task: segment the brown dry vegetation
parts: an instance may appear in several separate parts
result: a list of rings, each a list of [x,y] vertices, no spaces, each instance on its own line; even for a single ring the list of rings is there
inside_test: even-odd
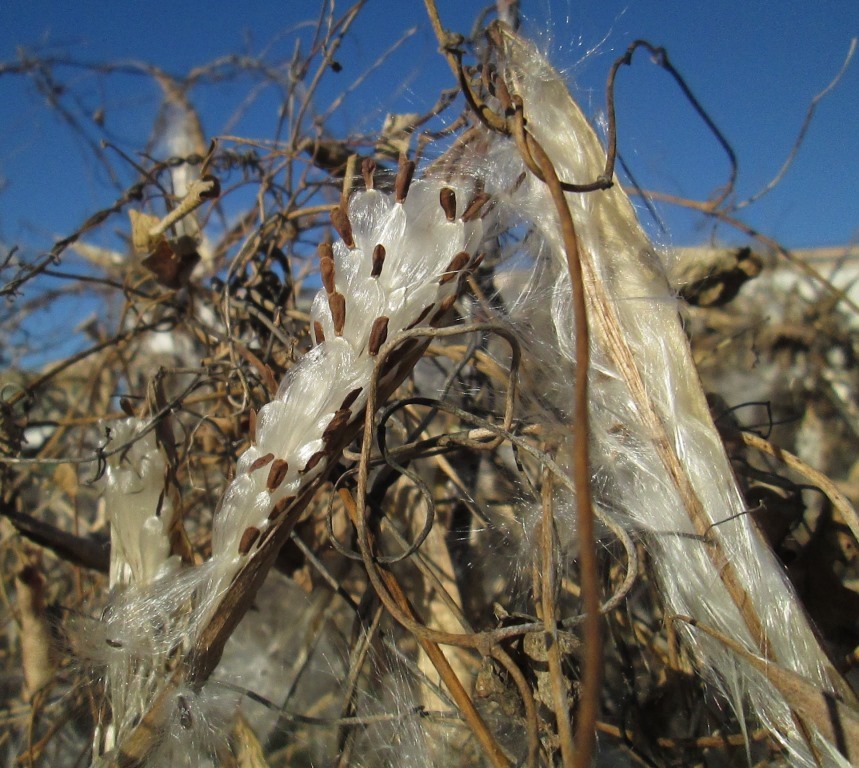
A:
[[[176,79],[143,64],[139,71],[163,87],[164,109],[178,110],[191,152],[145,159],[135,182],[46,254],[0,253],[0,345],[10,364],[0,374],[0,595],[6,612],[0,644],[0,747],[9,765],[87,765],[94,726],[108,717],[97,676],[76,658],[66,627],[78,615],[97,616],[106,599],[109,538],[99,489],[110,422],[130,414],[151,419],[170,463],[165,486],[181,513],[173,547],[187,560],[206,558],[211,519],[249,433],[249,421],[308,344],[308,297],[315,283],[314,244],[332,238],[330,212],[337,205],[349,156],[357,153],[393,170],[398,153],[437,156],[476,119],[447,93],[420,115],[392,118],[383,136],[333,137],[305,117],[317,82],[333,67],[338,41],[349,32],[353,9],[322,14],[313,45],[294,60],[217,62]],[[234,718],[220,764],[258,766],[406,764],[409,759],[473,766],[488,752],[474,721],[449,686],[457,678],[500,755],[520,755],[528,733],[537,733],[542,762],[560,761],[557,711],[552,692],[537,574],[515,562],[523,536],[513,505],[541,479],[538,461],[504,443],[491,449],[441,439],[479,426],[467,414],[502,425],[509,355],[490,346],[487,333],[433,340],[423,360],[384,408],[389,441],[401,449],[397,462],[373,475],[366,499],[379,549],[390,554],[425,536],[419,551],[381,571],[401,610],[437,631],[504,631],[495,655],[445,647],[448,669],[429,663],[441,646],[395,622],[357,555],[350,496],[325,483],[311,500],[216,671]],[[679,254],[672,280],[686,301],[687,326],[706,391],[755,521],[787,569],[837,668],[850,676],[858,660],[857,544],[844,513],[859,497],[859,347],[853,302],[825,278],[831,267],[749,232],[749,249],[697,249]],[[597,727],[605,764],[708,765],[778,764],[783,754],[762,729],[745,735],[725,699],[692,671],[656,596],[643,546],[635,542],[640,560],[629,594],[604,616],[604,663]],[[208,79],[249,74],[284,89],[283,139],[266,143],[225,136],[209,145],[190,98]],[[76,351],[33,370],[13,365],[15,328],[58,295],[86,295],[102,308],[78,333]],[[173,193],[177,170],[209,181],[195,209],[162,238],[134,240],[129,213],[161,217],[185,203]],[[576,720],[585,650],[575,622],[562,626],[561,675]],[[472,278],[463,315],[492,318],[499,309],[492,259]],[[615,542],[595,548],[602,593],[611,595],[625,579],[628,556]],[[26,57],[2,66],[3,75],[60,81],[69,62]],[[580,616],[581,587],[575,562],[556,596],[559,617]],[[723,193],[707,201],[675,201],[732,227],[738,212]],[[354,492],[360,440],[347,447],[331,480]],[[90,246],[93,236],[109,226],[124,231],[128,248],[111,251]],[[411,755],[410,731],[429,733],[438,755]],[[428,408],[406,398],[442,392],[452,409]],[[541,436],[520,422],[513,432],[540,446]],[[833,267],[858,255],[846,248],[831,254]],[[231,200],[250,200],[238,213]],[[107,64],[98,77],[115,75]]]

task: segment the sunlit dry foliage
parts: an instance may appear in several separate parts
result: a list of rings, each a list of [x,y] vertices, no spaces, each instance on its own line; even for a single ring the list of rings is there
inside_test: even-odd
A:
[[[663,51],[638,40],[607,74],[606,141],[598,139],[557,73],[515,30],[515,4],[501,3],[469,39],[449,32],[429,1],[427,14],[457,85],[419,113],[387,116],[370,135],[339,135],[331,117],[387,56],[385,51],[330,104],[318,103],[320,83],[342,70],[336,53],[363,7],[325,4],[286,58],[228,56],[176,77],[144,62],[81,64],[70,58],[22,52],[0,75],[27,78],[117,188],[116,200],[42,254],[13,247],[0,255],[0,525],[5,623],[1,746],[10,765],[591,765],[848,765],[859,757],[859,719],[855,698],[857,482],[856,305],[805,258],[744,226],[735,192],[734,151]],[[640,227],[627,195],[665,196],[622,187],[617,179],[613,85],[641,47],[666,69],[731,162],[728,184],[706,201],[671,200],[749,236],[748,246],[658,253]],[[76,69],[103,83],[130,77],[157,85],[160,94],[149,145],[134,157],[123,152],[63,82]],[[264,141],[204,127],[193,101],[201,89],[232,81],[249,84],[233,118],[271,88],[283,107]],[[42,331],[69,296],[94,312],[56,338]]]

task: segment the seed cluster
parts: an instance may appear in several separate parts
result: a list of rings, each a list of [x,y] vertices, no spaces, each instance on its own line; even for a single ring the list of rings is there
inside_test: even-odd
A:
[[[275,399],[251,417],[251,447],[240,457],[236,475],[222,501],[213,530],[213,559],[222,559],[229,573],[271,537],[279,520],[311,480],[323,472],[352,424],[361,416],[376,357],[387,340],[400,330],[440,323],[457,298],[464,276],[481,262],[477,250],[483,236],[482,212],[489,196],[468,191],[464,184],[427,180],[413,181],[414,163],[401,161],[392,195],[375,189],[375,166],[370,160],[361,167],[365,187],[332,212],[332,224],[341,238],[332,245],[325,242],[317,248],[322,286],[311,306],[313,347],[285,377]],[[411,340],[392,350],[383,373],[404,360],[417,342]]]

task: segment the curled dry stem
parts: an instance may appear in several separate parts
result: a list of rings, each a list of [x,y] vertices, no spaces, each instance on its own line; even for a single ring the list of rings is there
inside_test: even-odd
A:
[[[528,134],[527,140],[530,152],[540,167],[550,190],[560,221],[571,283],[576,349],[576,362],[574,392],[574,436],[572,461],[580,551],[580,567],[585,617],[583,630],[585,649],[581,701],[576,728],[576,748],[573,764],[578,768],[589,766],[595,745],[595,725],[597,721],[602,673],[602,646],[600,620],[599,578],[595,544],[594,515],[590,483],[588,375],[590,364],[589,332],[583,272],[574,225],[565,195],[551,160],[536,140]]]
[[[581,548],[580,564],[585,612],[584,631],[585,656],[580,710],[576,728],[577,748],[573,754],[569,747],[563,755],[565,764],[582,768],[589,765],[595,744],[595,725],[598,713],[602,671],[602,648],[599,609],[599,580],[595,549],[594,516],[590,484],[588,375],[590,366],[589,331],[583,271],[574,224],[565,193],[565,186],[558,176],[553,163],[540,144],[526,129],[522,100],[516,93],[510,94],[503,79],[499,77],[499,97],[507,113],[505,133],[514,137],[523,160],[531,171],[548,186],[558,217],[563,239],[571,285],[576,359],[574,390],[574,436],[572,460],[578,528]],[[490,40],[499,50],[503,50],[506,28],[501,24],[494,24],[489,31]],[[601,176],[593,186],[566,186],[572,191],[582,192],[603,189],[612,183],[610,174],[607,179]],[[613,150],[608,153],[609,171],[614,155]],[[615,134],[612,129],[612,147]]]
[[[727,156],[730,168],[728,181],[715,198],[707,201],[706,205],[712,210],[716,209],[733,193],[738,174],[738,163],[736,155],[731,145],[716,125],[714,121],[698,100],[682,76],[670,61],[665,48],[654,45],[646,40],[639,39],[631,43],[626,52],[614,62],[608,80],[607,98],[610,118],[614,111],[613,91],[616,74],[620,66],[631,65],[633,55],[638,48],[643,48],[649,52],[654,63],[666,71],[674,80],[688,102],[704,122]],[[616,148],[611,144],[611,152]]]
[[[573,765],[575,750],[571,725],[569,716],[570,710],[565,681],[561,666],[560,647],[558,636],[557,605],[555,601],[555,548],[552,477],[550,472],[544,469],[542,489],[541,548],[541,569],[539,583],[542,617],[545,627],[544,635],[549,669],[552,699],[563,765]]]
[[[425,628],[396,578],[390,571],[382,569],[374,562],[371,550],[370,534],[367,530],[360,505],[356,503],[348,489],[340,489],[340,494],[352,522],[359,534],[359,542],[368,576],[381,601],[396,620],[409,630],[414,632],[416,639],[435,667],[490,762],[497,768],[507,768],[511,764],[497,743],[464,687],[437,643],[428,638],[426,633],[413,630]]]
[[[387,357],[408,338],[424,336],[445,336],[483,330],[498,332],[510,342],[512,350],[511,372],[515,373],[519,356],[518,346],[508,331],[493,324],[476,324],[445,329],[411,329],[387,340],[378,353],[375,372],[369,385],[358,479],[357,497],[353,518],[361,553],[368,575],[382,602],[396,620],[422,642],[442,643],[474,648],[484,654],[493,655],[503,637],[519,635],[535,628],[522,626],[489,632],[464,634],[436,631],[417,621],[412,613],[403,609],[391,593],[379,571],[378,560],[373,554],[366,523],[366,502],[373,433],[372,415],[376,411],[377,391]],[[578,473],[572,482],[550,457],[540,454],[546,468],[559,478],[560,482],[575,492],[580,504],[583,498],[591,514],[590,520],[578,523],[593,536],[593,515],[587,480],[587,440],[578,440],[577,445]],[[467,444],[484,449],[489,445],[496,447],[504,438],[513,440],[531,452],[536,449],[508,433],[512,423],[512,407],[515,396],[515,376],[509,380],[503,427],[499,427],[462,413],[464,419],[487,426],[498,437],[490,441],[457,438],[453,436],[437,440],[437,444]],[[599,601],[594,544],[591,537],[592,573],[588,587],[590,596],[596,599],[595,604],[587,600],[585,621],[587,642],[599,653],[602,646],[592,638],[594,626],[598,637],[601,608]],[[596,705],[599,694],[599,656],[595,661],[592,650],[588,661],[591,671],[592,716],[595,721]],[[625,595],[634,580],[636,568],[634,547],[627,537],[622,537],[628,554],[629,569],[620,592]],[[405,403],[430,404],[451,412],[453,408],[442,403],[421,398],[409,398]],[[587,745],[587,738],[582,735],[576,754],[584,757],[586,753],[581,744]],[[585,414],[584,425],[588,424],[586,390],[584,404],[578,403]],[[593,749],[594,728],[591,724],[588,728]],[[529,752],[533,755],[534,743],[529,734]],[[623,596],[619,593],[610,602],[614,606]],[[527,712],[531,712],[527,698],[523,696]],[[344,492],[347,505],[351,502],[351,495]],[[586,376],[587,364],[578,367]],[[582,343],[583,355],[587,356],[587,345]],[[585,477],[584,492],[580,485]],[[545,626],[539,624],[538,629],[545,630]]]
[[[750,432],[742,431],[742,438],[746,445],[754,448],[772,457],[781,462],[787,467],[797,472],[816,485],[825,494],[850,530],[855,540],[859,544],[859,516],[849,500],[827,476],[812,467],[793,454],[777,446],[760,436]]]
[[[475,427],[460,434],[444,434],[412,444],[401,446],[394,454],[404,453],[430,455],[433,450],[442,450],[451,445],[459,446],[472,441],[480,445],[490,438],[500,436],[517,450],[527,454],[552,473],[553,482],[563,485],[571,495],[575,493],[574,483],[565,469],[561,466],[547,453],[537,448],[520,434],[505,430],[500,426],[447,403],[424,397],[410,397],[399,401],[384,411],[381,420],[382,425],[394,409],[415,405],[420,405],[449,413],[464,423],[471,424]],[[595,513],[600,520],[616,537],[623,547],[627,561],[625,576],[613,594],[600,605],[599,612],[603,614],[615,609],[628,594],[635,582],[639,563],[638,552],[630,535],[618,522],[596,509]],[[543,631],[542,623],[531,624],[519,624],[483,633],[482,638],[478,643],[463,643],[479,649],[491,646],[495,643],[532,631]],[[563,627],[568,628],[584,622],[584,616],[573,616],[563,620]],[[457,644],[456,638],[443,641]]]

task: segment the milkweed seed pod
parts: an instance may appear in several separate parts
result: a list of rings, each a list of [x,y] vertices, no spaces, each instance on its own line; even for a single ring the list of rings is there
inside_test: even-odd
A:
[[[79,621],[73,627],[73,635],[79,655],[102,673],[111,715],[108,724],[98,728],[94,742],[94,754],[98,756],[111,750],[115,744],[145,713],[152,693],[161,683],[169,654],[180,642],[181,634],[165,630],[158,620],[170,617],[187,596],[184,588],[173,594],[167,585],[173,585],[180,568],[179,558],[170,554],[170,529],[175,511],[165,488],[166,461],[158,445],[151,423],[140,419],[130,418],[111,425],[102,496],[111,534],[110,579],[111,596],[99,622]]]
[[[823,652],[783,571],[749,519],[722,444],[711,418],[659,257],[645,234],[624,191],[616,184],[608,190],[565,194],[573,218],[584,276],[591,337],[590,395],[592,484],[597,505],[646,538],[668,613],[686,616],[735,640],[750,654],[797,675],[827,697],[851,696]],[[497,136],[487,164],[486,191],[494,195],[501,224],[529,227],[528,247],[534,259],[533,271],[512,311],[514,318],[541,332],[527,348],[538,360],[544,380],[571,381],[575,345],[565,249],[548,187],[526,170],[512,139]],[[503,27],[496,27],[495,66],[510,92],[521,96],[527,129],[546,151],[562,180],[583,185],[602,174],[606,151],[560,77],[533,46]],[[742,722],[745,704],[788,750],[797,765],[815,765],[814,751],[826,765],[847,765],[830,724],[809,717],[785,689],[723,643],[687,624],[677,623],[696,660],[732,701]],[[555,404],[569,412],[569,392],[554,386],[538,393]]]
[[[339,210],[334,222],[343,237],[332,246],[322,245],[319,250],[323,286],[314,299],[311,312],[315,345],[283,379],[275,399],[257,413],[253,444],[239,460],[236,477],[227,489],[215,520],[212,545],[214,562],[227,580],[265,539],[281,514],[314,478],[326,471],[339,437],[361,418],[366,401],[366,391],[381,344],[401,330],[439,322],[457,295],[463,276],[475,264],[483,227],[479,216],[463,217],[474,195],[467,185],[429,180],[407,182],[412,170],[407,164],[401,169],[394,195],[371,188],[353,194],[346,211]]]
[[[107,676],[124,682],[109,685],[113,718],[100,750],[106,760],[119,753],[125,761],[151,764],[177,752],[177,740],[184,735],[193,742],[196,730],[187,723],[203,723],[211,737],[218,698],[204,682],[218,660],[228,633],[250,604],[279,543],[283,542],[314,485],[320,482],[362,420],[379,349],[402,330],[440,324],[454,303],[469,271],[479,263],[478,248],[484,233],[479,213],[486,196],[477,199],[470,180],[412,180],[414,164],[402,160],[392,194],[374,189],[372,165],[364,165],[365,186],[331,217],[341,240],[319,246],[322,286],[311,307],[314,346],[287,374],[273,399],[251,418],[250,446],[239,459],[234,479],[227,486],[213,520],[211,558],[199,567],[182,567],[167,555],[165,527],[157,525],[165,501],[159,491],[164,471],[152,438],[138,440],[121,465],[110,466],[105,501],[116,510],[133,506],[133,515],[117,511],[125,523],[116,529],[116,563],[111,567],[125,583],[138,586],[114,593],[95,642],[110,671]],[[379,375],[390,388],[402,379],[415,360],[395,348]],[[185,750],[198,749],[211,758],[218,746],[202,737]],[[142,426],[129,424],[118,428],[124,434]],[[199,657],[211,658],[201,673]],[[192,689],[182,681],[195,676]],[[186,658],[176,667],[177,652]],[[120,625],[122,638],[112,636]],[[246,591],[236,598],[240,583]],[[219,632],[215,642],[207,632]]]
[[[156,443],[155,432],[146,421],[132,418],[113,424],[109,447],[128,445],[127,449],[111,454],[107,459],[103,495],[111,533],[110,586],[145,585],[157,579],[163,570],[178,567],[177,559],[170,559],[169,529],[173,515],[172,503],[165,491],[164,483],[166,462]]]

